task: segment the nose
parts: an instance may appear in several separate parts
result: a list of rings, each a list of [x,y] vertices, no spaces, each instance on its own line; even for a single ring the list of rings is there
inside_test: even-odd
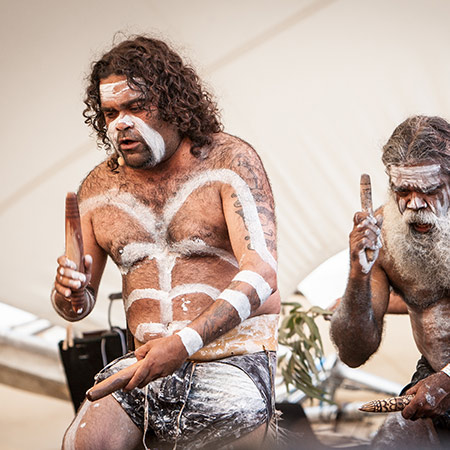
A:
[[[132,121],[131,117],[125,114],[120,114],[118,118],[117,119],[116,126],[116,130],[121,131],[131,128],[134,126],[134,122]]]
[[[427,208],[428,207],[428,203],[422,197],[422,196],[416,193],[412,193],[406,205],[407,209],[413,210],[415,211]]]

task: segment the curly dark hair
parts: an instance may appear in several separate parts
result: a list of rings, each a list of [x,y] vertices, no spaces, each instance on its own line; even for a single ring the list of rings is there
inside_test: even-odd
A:
[[[410,117],[400,124],[394,131],[392,135],[384,146],[382,160],[387,170],[393,165],[413,165],[421,162],[430,161],[434,161],[441,165],[441,169],[447,173],[450,173],[450,125],[447,121],[440,117],[419,115]]]
[[[190,138],[193,143],[192,152],[196,157],[205,156],[199,149],[212,143],[212,134],[222,131],[222,127],[217,106],[208,92],[204,89],[198,76],[193,69],[184,63],[180,56],[176,53],[163,41],[145,36],[138,36],[122,42],[113,48],[100,59],[92,64],[92,71],[88,79],[88,85],[84,102],[86,106],[83,112],[85,123],[92,127],[97,134],[99,146],[104,146],[107,152],[111,152],[111,145],[107,137],[105,118],[101,110],[99,86],[101,80],[111,75],[126,75],[130,88],[139,90],[142,94],[142,106],[149,110],[151,105],[157,106],[160,119],[177,126],[181,136]],[[117,160],[118,155],[114,153],[109,161],[109,167],[114,170],[118,167]]]

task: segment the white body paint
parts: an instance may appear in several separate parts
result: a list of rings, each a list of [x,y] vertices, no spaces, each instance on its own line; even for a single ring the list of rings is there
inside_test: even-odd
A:
[[[443,368],[440,370],[450,377],[450,363],[448,364]]]
[[[201,284],[189,284],[172,287],[171,275],[177,258],[198,253],[209,254],[217,257],[238,268],[238,263],[233,255],[223,249],[210,246],[200,239],[194,239],[168,244],[166,237],[169,226],[179,210],[193,192],[206,185],[217,182],[227,184],[233,188],[242,207],[244,220],[249,233],[251,248],[255,250],[259,256],[275,270],[277,266],[275,259],[267,248],[255,201],[248,186],[239,175],[227,168],[202,172],[182,185],[175,196],[167,201],[162,214],[156,215],[146,206],[140,203],[132,194],[112,189],[101,195],[89,198],[80,204],[80,211],[83,216],[96,208],[107,207],[117,208],[132,217],[149,235],[154,242],[132,242],[121,249],[118,264],[122,274],[127,274],[139,267],[135,262],[147,259],[156,261],[159,275],[159,289],[135,289],[125,300],[125,307],[127,311],[135,301],[146,299],[154,299],[159,301],[161,306],[161,323],[142,323],[136,329],[136,338],[142,341],[145,333],[168,333],[173,317],[172,308],[173,299],[177,296],[194,293],[204,293],[216,300],[220,292],[212,286]],[[250,271],[241,271],[235,280],[246,282],[255,288],[262,305],[272,293],[270,286],[258,273]],[[251,306],[248,297],[240,291],[225,290],[221,297],[234,306],[243,321],[250,316]]]
[[[255,290],[260,300],[260,305],[264,304],[265,301],[269,298],[272,293],[272,290],[270,286],[261,275],[253,271],[244,270],[237,273],[233,280],[234,281],[241,281],[246,283],[252,286]]]
[[[189,327],[186,327],[176,333],[181,339],[184,345],[189,356],[193,355],[196,352],[203,347],[203,341],[201,337],[198,332],[193,329]]]
[[[161,135],[139,117],[131,114],[126,114],[120,113],[117,118],[108,125],[107,136],[110,141],[117,152],[123,156],[119,148],[118,141],[118,134],[117,125],[123,124],[134,129],[143,139],[149,148],[153,155],[154,165],[159,164],[163,159],[166,152],[165,147],[165,143]],[[127,99],[140,98],[141,92],[134,90],[129,87],[127,80],[117,82],[104,84],[100,84],[100,94],[102,103],[114,101],[119,101],[126,93]]]
[[[250,316],[251,312],[251,305],[249,300],[247,296],[243,293],[239,291],[229,289],[225,289],[219,296],[219,299],[223,299],[232,305],[236,310],[241,320],[242,321],[246,319]]]
[[[82,405],[78,411],[76,416],[74,420],[68,429],[66,433],[64,438],[65,448],[68,450],[76,450],[75,446],[75,442],[76,434],[85,415],[87,411],[91,404],[90,400],[86,400]]]
[[[221,292],[212,286],[204,284],[185,284],[183,285],[179,285],[174,288],[167,291],[150,288],[133,290],[128,297],[124,301],[126,312],[134,302],[143,299],[152,299],[160,301],[161,319],[161,325],[163,326],[167,325],[173,321],[173,313],[172,309],[173,299],[182,295],[197,293],[203,293],[215,300]],[[145,325],[147,324],[141,324],[138,328]],[[138,334],[138,329],[135,333]]]

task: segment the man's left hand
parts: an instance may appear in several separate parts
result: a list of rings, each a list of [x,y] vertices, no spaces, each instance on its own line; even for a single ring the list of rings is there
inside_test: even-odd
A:
[[[450,407],[450,377],[442,372],[438,372],[420,381],[406,392],[406,394],[414,394],[415,396],[408,406],[402,411],[402,415],[405,419],[414,420],[428,417],[432,418],[446,412]]]

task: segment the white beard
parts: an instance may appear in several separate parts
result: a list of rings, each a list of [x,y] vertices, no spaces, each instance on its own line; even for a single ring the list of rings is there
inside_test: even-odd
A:
[[[407,298],[408,302],[424,308],[437,301],[444,291],[450,289],[450,225],[449,214],[443,217],[438,217],[429,211],[422,211],[414,212],[410,210],[406,210],[403,215],[399,212],[397,204],[391,192],[388,201],[384,206],[383,237],[387,254],[392,258],[395,267],[401,277],[410,283],[414,290],[431,291],[432,295],[427,299],[418,299]],[[413,230],[409,223],[430,223],[434,225],[430,232],[422,234]]]

